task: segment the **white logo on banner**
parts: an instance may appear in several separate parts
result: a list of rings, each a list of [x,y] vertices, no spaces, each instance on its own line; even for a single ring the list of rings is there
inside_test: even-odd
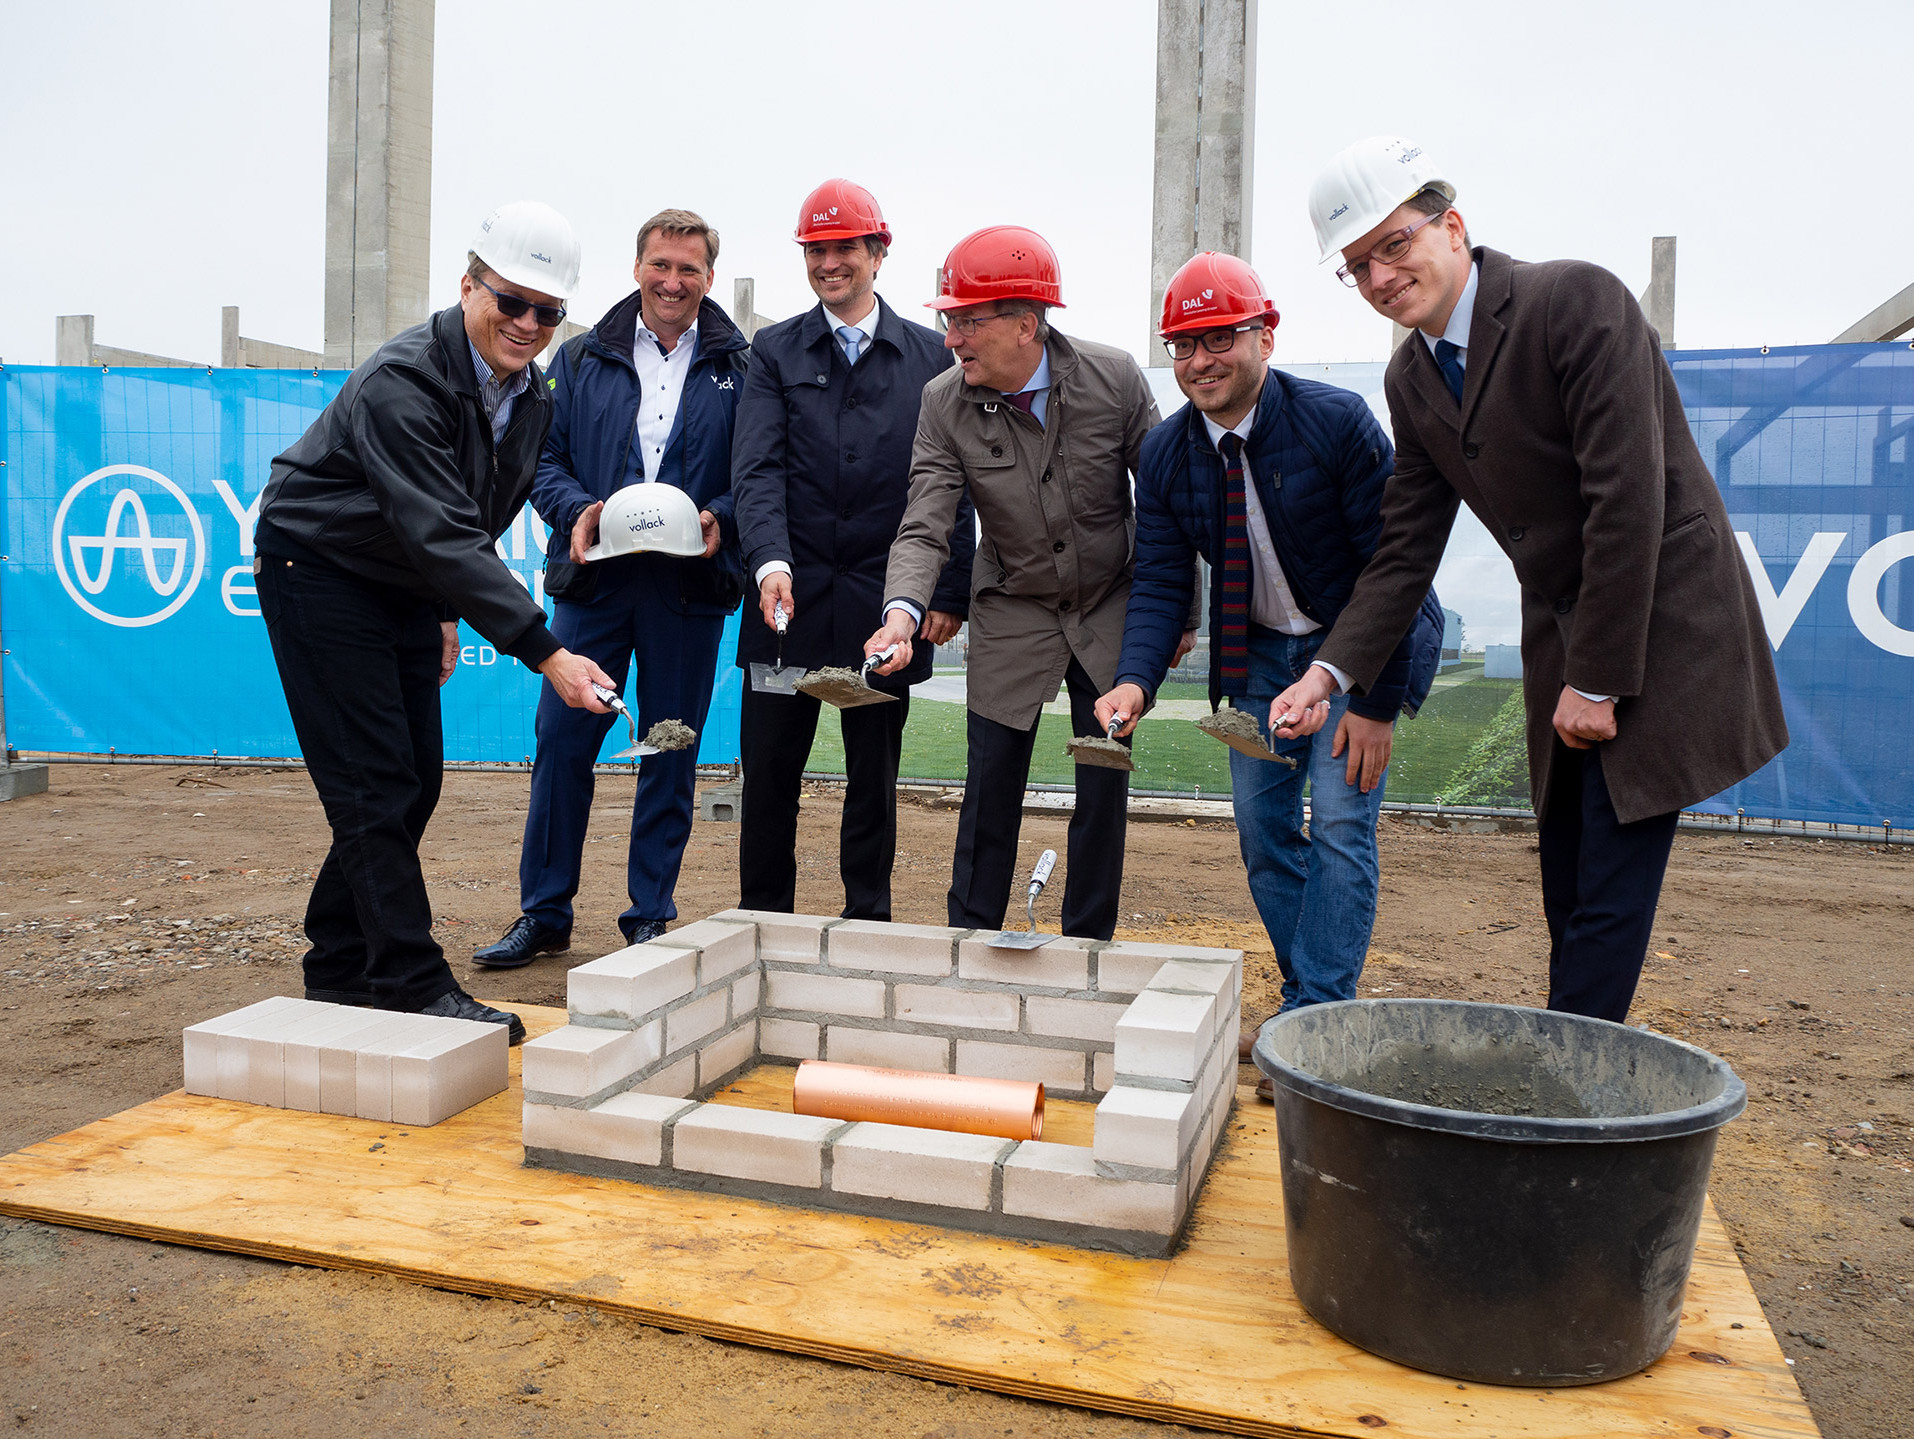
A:
[[[84,611],[111,625],[140,628],[158,623],[178,611],[192,595],[204,572],[207,545],[200,518],[184,491],[164,475],[138,465],[113,465],[96,470],[75,484],[62,499],[53,521],[52,548],[56,573],[67,593]],[[68,521],[76,500],[98,483],[119,476],[138,477],[160,487],[163,497],[122,485],[111,497],[102,529],[96,534],[67,533]],[[116,576],[145,582],[114,586],[114,596],[127,611],[138,611],[131,596],[148,590],[162,602],[159,608],[137,612],[114,612],[89,598],[104,594]],[[157,531],[146,501],[171,500],[158,512],[171,521],[173,505],[184,515],[190,533],[180,537],[176,520]],[[126,551],[132,555],[123,566],[119,560]]]

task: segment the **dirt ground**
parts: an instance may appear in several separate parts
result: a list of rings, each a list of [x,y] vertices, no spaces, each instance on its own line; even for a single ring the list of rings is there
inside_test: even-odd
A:
[[[199,1436],[493,1433],[982,1439],[986,1436],[1136,1436],[1190,1432],[652,1330],[581,1308],[473,1298],[362,1275],[315,1270],[28,1223],[0,1220],[0,1411],[23,1433]],[[1681,835],[1634,1018],[1722,1053],[1749,1083],[1749,1112],[1723,1132],[1711,1191],[1824,1434],[1837,1439],[1890,1439],[1914,1428],[1914,1387],[1905,1360],[1914,1332],[1914,1011],[1914,852],[1867,845]],[[0,1032],[12,1057],[0,1078],[0,1152],[28,1145],[178,1087],[181,1027],[272,993],[299,993],[300,912],[326,833],[304,774],[296,771],[62,766],[48,794],[0,806]],[[1385,824],[1382,902],[1363,992],[1541,1003],[1546,948],[1531,836],[1434,832]],[[572,957],[480,978],[466,958],[514,918],[524,775],[455,773],[423,847],[444,943],[468,989],[498,1000],[563,1005],[567,964],[617,947],[629,781],[602,782]],[[1249,952],[1245,1014],[1268,1011],[1276,968],[1251,908],[1230,825],[1132,825],[1124,897],[1126,929],[1175,941],[1242,944]],[[895,918],[941,924],[955,812],[913,802],[901,815]],[[735,827],[698,824],[677,898],[686,921],[736,903]],[[834,914],[837,799],[826,789],[806,798],[798,907]],[[1024,846],[1065,848],[1061,821],[1030,819]]]

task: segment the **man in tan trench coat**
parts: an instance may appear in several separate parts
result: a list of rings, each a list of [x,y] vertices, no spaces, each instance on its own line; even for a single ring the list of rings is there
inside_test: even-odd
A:
[[[1076,735],[1099,735],[1094,700],[1113,684],[1130,585],[1134,523],[1130,484],[1143,438],[1159,417],[1135,359],[1113,348],[1068,339],[1047,326],[1048,308],[1061,305],[1056,255],[1040,237],[1020,227],[995,226],[961,240],[947,259],[937,308],[947,315],[946,343],[960,363],[925,387],[912,459],[909,501],[887,564],[884,624],[865,646],[867,655],[897,646],[881,673],[902,669],[948,553],[952,521],[966,491],[974,502],[981,530],[973,569],[968,662],[967,771],[947,905],[951,926],[1001,929],[1015,871],[1024,792],[1041,709],[1067,684]],[[1068,935],[1110,939],[1118,910],[1125,837],[1127,778],[1121,771],[1079,765],[1069,836],[1061,931]]]
[[[1340,252],[1342,277],[1380,313],[1417,332],[1398,347],[1385,376],[1397,454],[1378,547],[1309,674],[1273,702],[1280,733],[1306,733],[1321,722],[1315,705],[1338,687],[1362,690],[1375,680],[1433,578],[1460,502],[1466,501],[1508,554],[1522,587],[1522,647],[1532,799],[1538,816],[1544,905],[1551,938],[1549,1008],[1622,1021],[1639,977],[1679,811],[1743,779],[1786,747],[1787,736],[1769,645],[1720,494],[1695,444],[1658,338],[1619,279],[1583,261],[1528,264],[1471,244],[1451,186],[1420,149],[1396,137],[1372,137],[1339,154],[1316,180],[1309,203],[1325,259]]]

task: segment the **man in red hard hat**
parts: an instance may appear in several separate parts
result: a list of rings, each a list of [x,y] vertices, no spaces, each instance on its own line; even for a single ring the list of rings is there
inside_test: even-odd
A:
[[[912,442],[924,385],[952,364],[936,332],[901,319],[874,291],[892,236],[873,195],[849,181],[833,178],[804,198],[795,233],[818,306],[756,332],[736,424],[731,487],[747,582],[756,587],[758,618],[747,615],[739,629],[738,666],[772,666],[779,657],[778,628],[783,622],[782,662],[795,667],[857,666],[872,617],[881,611],[886,556],[906,507]],[[878,682],[899,701],[839,710],[847,774],[838,860],[847,917],[889,921],[896,838],[896,784],[911,684],[929,678],[935,645],[952,637],[968,611],[975,514],[965,500],[949,533],[952,552],[931,596],[921,646],[909,667]],[[806,694],[763,690],[753,682],[744,689],[741,728],[745,813],[739,836],[740,906],[788,913],[794,909],[800,782],[820,718],[820,701]]]
[[[865,643],[866,655],[897,646],[880,673],[896,673],[909,663],[947,555],[952,524],[965,494],[974,502],[982,531],[973,573],[967,672],[967,770],[948,900],[949,923],[958,927],[1001,929],[1013,879],[1025,788],[1041,709],[1068,685],[1075,734],[1102,737],[1092,709],[1114,680],[1130,583],[1133,518],[1129,480],[1157,414],[1142,372],[1123,350],[1067,338],[1048,324],[1048,312],[1062,305],[1058,262],[1049,244],[1029,229],[1006,225],[977,230],[949,252],[935,309],[942,311],[959,369],[934,379],[924,392],[913,454],[909,505],[890,551],[883,626]],[[1061,925],[1066,935],[1109,939],[1119,910],[1128,782],[1121,770],[1078,766]]]
[[[1163,682],[1191,603],[1193,559],[1200,554],[1210,564],[1210,701],[1225,699],[1262,720],[1275,696],[1308,670],[1376,545],[1393,450],[1364,400],[1353,392],[1286,375],[1268,366],[1278,314],[1255,270],[1234,256],[1204,252],[1183,265],[1167,287],[1160,330],[1188,405],[1161,423],[1145,440],[1137,483],[1136,566],[1115,686],[1097,703],[1097,720],[1129,734]],[[1426,590],[1419,611],[1366,694],[1329,699],[1320,735],[1279,740],[1273,748],[1295,767],[1231,750],[1232,799],[1250,889],[1283,973],[1281,1009],[1354,997],[1374,918],[1379,876],[1376,830],[1397,714],[1415,711],[1427,694],[1439,658],[1443,619],[1434,593]],[[1304,781],[1312,791],[1308,834],[1303,827]]]

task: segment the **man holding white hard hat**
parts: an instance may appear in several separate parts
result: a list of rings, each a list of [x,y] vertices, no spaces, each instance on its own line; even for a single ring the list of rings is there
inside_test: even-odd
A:
[[[748,342],[719,307],[708,299],[720,237],[693,212],[670,208],[647,220],[638,233],[634,292],[612,307],[591,331],[567,342],[553,362],[549,384],[554,417],[531,500],[552,531],[544,588],[554,601],[553,634],[604,666],[619,691],[634,676],[628,703],[642,729],[668,718],[702,731],[709,708],[722,629],[744,592],[729,485],[733,420],[748,364]],[[598,756],[612,719],[608,713],[580,714],[542,696],[536,719],[537,746],[520,868],[521,915],[498,941],[474,953],[481,968],[519,968],[543,953],[568,952]],[[632,815],[627,876],[630,903],[617,922],[629,944],[655,938],[676,915],[673,893],[693,819],[696,747],[649,756],[640,767]]]
[[[518,1017],[480,1004],[463,993],[436,942],[417,846],[441,790],[443,757],[438,691],[458,666],[460,618],[503,652],[546,675],[554,707],[603,710],[591,687],[609,679],[596,663],[570,650],[547,628],[543,611],[505,567],[494,544],[527,502],[553,410],[534,357],[544,348],[577,286],[580,247],[568,221],[544,204],[508,203],[486,218],[470,254],[459,303],[391,339],[355,372],[302,438],[274,461],[255,531],[255,573],[261,609],[309,774],[325,806],[334,840],[316,878],[306,913],[305,985],[311,999],[507,1024],[514,1043],[525,1034]]]

